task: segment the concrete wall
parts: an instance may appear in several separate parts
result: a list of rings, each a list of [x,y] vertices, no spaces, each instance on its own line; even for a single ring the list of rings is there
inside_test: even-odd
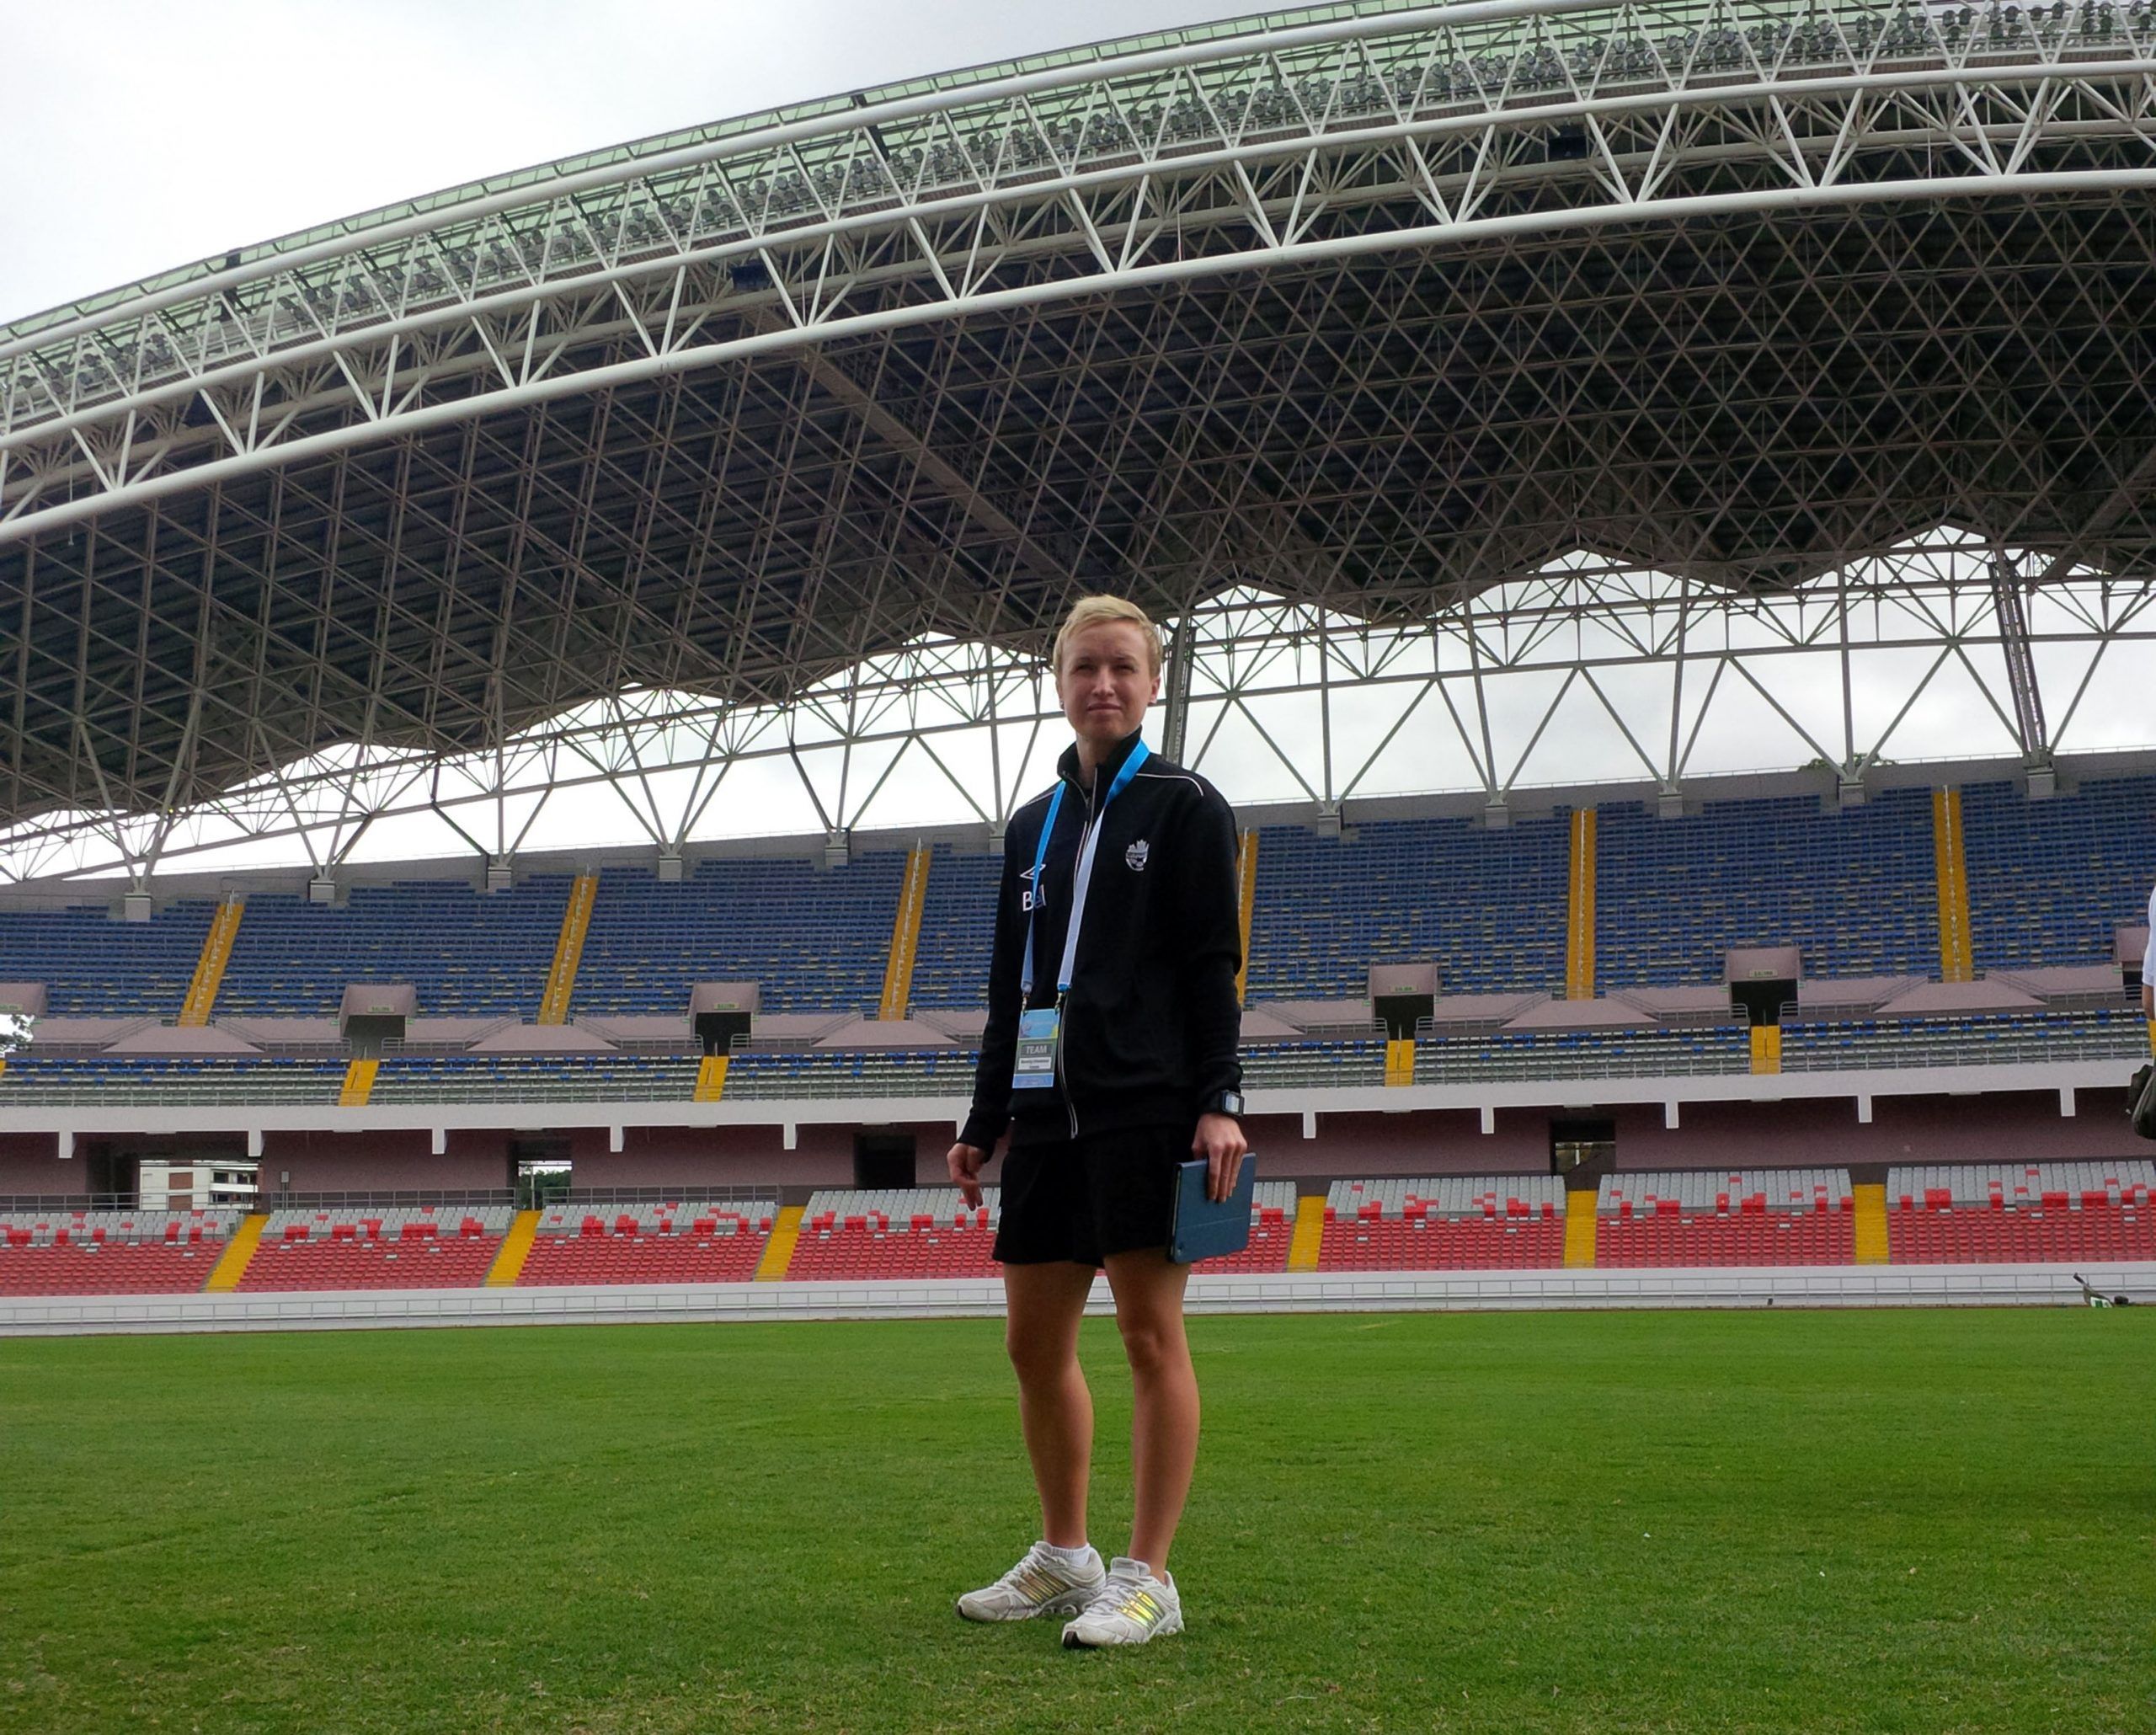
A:
[[[1300,1115],[1255,1116],[1248,1129],[1265,1177],[1313,1184],[1339,1177],[1545,1173],[1550,1118],[1597,1116],[1615,1123],[1617,1166],[1625,1170],[1970,1163],[2107,1159],[2156,1155],[2130,1133],[2121,1088],[2079,1091],[2075,1115],[2063,1118],[2056,1091],[1876,1098],[1869,1124],[1849,1098],[1684,1103],[1673,1129],[1658,1105],[1622,1105],[1609,1109],[1499,1108],[1488,1134],[1475,1110],[1320,1113],[1315,1138],[1305,1139]],[[803,1125],[790,1151],[779,1125],[626,1128],[617,1152],[605,1126],[565,1129],[578,1188],[848,1187],[853,1182],[853,1126]],[[512,1137],[507,1129],[451,1129],[439,1156],[428,1130],[270,1131],[264,1135],[260,1180],[266,1193],[497,1189],[509,1185]],[[106,1140],[141,1155],[194,1156],[240,1142],[241,1134],[83,1134],[72,1161],[61,1161],[53,1134],[0,1132],[0,1194],[56,1196],[86,1192],[92,1149]],[[946,1185],[948,1119],[875,1129],[914,1133],[919,1184]]]
[[[1388,1176],[1546,1172],[1549,1166],[1548,1116],[1538,1112],[1499,1110],[1492,1134],[1484,1134],[1475,1110],[1448,1110],[1412,1114],[1356,1113],[1320,1114],[1315,1139],[1305,1140],[1299,1117],[1280,1117],[1277,1131],[1265,1121],[1253,1122],[1251,1143],[1260,1154],[1261,1172],[1269,1177],[1325,1179]]]
[[[318,1131],[272,1131],[264,1134],[259,1177],[264,1192],[317,1193],[430,1190],[454,1191],[499,1189],[509,1186],[507,1133],[451,1129],[443,1154],[433,1154],[430,1133],[415,1129],[347,1134]]]
[[[627,1127],[616,1152],[606,1127],[568,1128],[555,1136],[567,1138],[576,1188],[613,1188],[714,1186],[851,1187],[854,1181],[854,1128],[802,1125],[795,1150],[787,1150],[780,1126],[709,1128]],[[288,1172],[290,1189],[298,1192],[495,1188],[509,1184],[510,1134],[452,1129],[442,1156],[430,1154],[430,1135],[424,1131],[353,1134],[273,1132],[265,1134],[262,1166],[264,1188],[277,1189]],[[945,1185],[951,1124],[939,1121],[881,1130],[912,1130],[915,1134],[920,1184]]]
[[[1343,1177],[1547,1172],[1551,1118],[1604,1118],[1614,1122],[1617,1167],[1630,1171],[2093,1160],[2156,1156],[2156,1147],[2134,1138],[2127,1124],[2122,1090],[2079,1092],[2073,1116],[2062,1117],[2056,1092],[1879,1098],[1870,1123],[1860,1121],[1853,1100],[1686,1103],[1672,1129],[1657,1105],[1622,1105],[1607,1110],[1498,1110],[1492,1134],[1483,1134],[1475,1113],[1320,1114],[1315,1140],[1303,1140],[1299,1117],[1260,1118],[1251,1124],[1251,1142],[1268,1177],[1317,1181]]]
[[[76,1194],[86,1190],[88,1184],[81,1157],[64,1162],[56,1156],[58,1140],[51,1134],[0,1134],[0,1195],[36,1196]]]

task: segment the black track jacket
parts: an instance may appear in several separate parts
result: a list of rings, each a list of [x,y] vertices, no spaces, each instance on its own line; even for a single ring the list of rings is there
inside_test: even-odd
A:
[[[1235,975],[1241,964],[1235,819],[1226,800],[1203,777],[1154,755],[1106,810],[1065,1013],[1055,1088],[1011,1089],[1027,921],[1034,921],[1035,976],[1031,1006],[1054,1006],[1083,823],[1093,823],[1095,793],[1104,793],[1139,739],[1134,732],[1097,773],[1094,793],[1081,784],[1075,745],[1064,752],[1057,769],[1067,788],[1043,867],[1048,900],[1030,919],[1021,905],[1052,791],[1019,809],[1007,828],[988,986],[988,1012],[971,1110],[959,1140],[990,1155],[1008,1125],[1014,1147],[1134,1127],[1191,1127],[1216,1092],[1240,1088]]]

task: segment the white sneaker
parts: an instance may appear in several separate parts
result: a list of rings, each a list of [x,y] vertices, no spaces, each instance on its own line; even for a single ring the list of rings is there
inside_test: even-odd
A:
[[[1112,1562],[1103,1585],[1079,1615],[1065,1626],[1061,1641],[1066,1649],[1143,1644],[1155,1637],[1180,1633],[1183,1629],[1179,1594],[1171,1578],[1156,1578],[1144,1562],[1119,1556]]]
[[[1088,1546],[1075,1567],[1048,1554],[1045,1542],[1037,1542],[1020,1562],[991,1585],[963,1594],[957,1599],[957,1611],[963,1619],[983,1622],[1022,1620],[1048,1614],[1070,1615],[1084,1610],[1102,1588],[1107,1578],[1097,1551]]]

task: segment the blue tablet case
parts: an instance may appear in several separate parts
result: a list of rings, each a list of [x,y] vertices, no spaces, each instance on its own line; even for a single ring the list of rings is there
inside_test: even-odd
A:
[[[1182,1264],[1241,1252],[1248,1244],[1256,1165],[1255,1156],[1246,1154],[1229,1200],[1217,1204],[1206,1197],[1209,1164],[1201,1158],[1180,1164],[1167,1254],[1170,1262]]]

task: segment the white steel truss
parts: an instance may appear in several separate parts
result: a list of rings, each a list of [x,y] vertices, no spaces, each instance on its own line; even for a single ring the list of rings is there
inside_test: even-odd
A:
[[[1198,650],[1186,726],[1231,741],[1255,715],[1244,672],[1315,683],[1320,762],[1275,753],[1315,799],[1357,792],[1329,691],[1421,681],[1457,729],[1475,783],[1500,794],[1539,749],[1508,765],[1486,695],[1574,633],[1558,705],[1598,698],[1657,780],[1685,776],[1685,691],[1716,679],[1685,646],[1764,635],[1716,665],[1785,713],[1753,659],[1838,643],[1841,726],[1799,731],[1851,775],[1892,735],[1870,727],[1852,617],[1873,607],[1913,657],[1922,605],[1940,671],[1974,680],[2028,758],[2072,739],[2071,697],[2047,693],[2042,664],[2070,639],[2094,667],[2138,625],[2156,552],[2156,377],[2144,314],[2156,259],[2156,16],[2148,2],[1982,8],[1778,0],[1483,0],[1442,8],[1368,4],[1198,30],[756,117],[469,187],[216,260],[0,330],[0,815],[18,878],[291,838],[328,865],[388,817],[424,809],[494,855],[536,835],[548,780],[610,779],[662,848],[693,834],[728,768],[784,751],[827,829],[844,830],[897,773],[854,764],[876,742],[919,759],[940,735],[1034,715],[1030,654],[1074,590],[1113,586],[1193,622],[1251,588],[1305,611],[1305,627]],[[1675,672],[1667,730],[1612,697],[1625,660]],[[1003,770],[950,778],[985,818],[1011,792]],[[836,782],[817,782],[805,742],[840,744]],[[1953,569],[1929,590],[1909,563],[1921,546]],[[957,679],[979,703],[927,723]]]
[[[1524,786],[1617,780],[1679,793],[1700,775],[1818,766],[1847,787],[1897,759],[2005,758],[2156,749],[2138,700],[2156,639],[2156,584],[2077,572],[2047,586],[2015,622],[2000,606],[1997,572],[2028,558],[1947,528],[1783,593],[1734,602],[1721,589],[1577,553],[1427,620],[1388,626],[1241,586],[1169,624],[1188,672],[1183,753],[1238,800],[1309,801],[1323,810],[1373,796],[1471,791],[1498,803]],[[1034,649],[926,638],[819,684],[787,705],[723,705],[686,693],[639,691],[593,702],[486,752],[447,758],[415,748],[339,748],[170,814],[50,816],[0,835],[0,883],[300,864],[328,876],[350,862],[469,851],[504,862],[519,852],[640,842],[670,856],[698,840],[748,832],[1001,822],[1045,780],[1065,736],[1044,667]],[[2052,675],[2057,730],[2041,748],[2026,740],[2011,669],[2017,646],[2027,668]]]

